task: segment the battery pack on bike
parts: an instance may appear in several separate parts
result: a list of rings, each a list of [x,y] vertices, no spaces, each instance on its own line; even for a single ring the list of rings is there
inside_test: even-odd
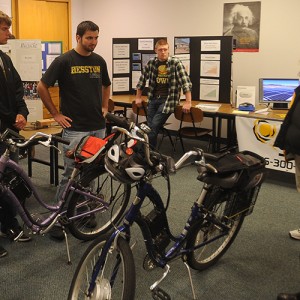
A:
[[[266,173],[265,166],[265,160],[260,156],[255,153],[248,151],[244,151],[242,152],[229,154],[225,155],[214,161],[207,160],[213,167],[215,169],[215,173],[209,173],[200,166],[198,168],[198,175],[197,179],[214,187],[214,193],[222,195],[221,199],[226,199],[226,195],[231,198],[231,215],[246,212],[246,215],[250,215],[253,211],[253,210],[261,184],[264,181]]]

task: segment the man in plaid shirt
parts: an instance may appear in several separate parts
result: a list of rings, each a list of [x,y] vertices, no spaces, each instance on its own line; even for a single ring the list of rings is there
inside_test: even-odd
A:
[[[165,39],[159,39],[155,46],[155,52],[157,56],[149,61],[143,70],[136,88],[136,102],[137,106],[141,106],[142,101],[141,96],[147,81],[149,80],[148,107],[147,123],[151,130],[149,134],[149,141],[151,146],[155,149],[157,142],[157,136],[160,129],[165,123],[168,118],[174,111],[176,106],[180,102],[181,88],[185,96],[185,101],[183,105],[183,112],[189,112],[191,107],[191,94],[192,84],[188,75],[182,63],[178,58],[169,56],[169,45]]]

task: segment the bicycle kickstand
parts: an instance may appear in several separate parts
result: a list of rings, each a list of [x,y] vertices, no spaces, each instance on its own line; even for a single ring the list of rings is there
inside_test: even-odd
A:
[[[65,239],[67,253],[68,259],[67,264],[70,265],[72,264],[70,257],[70,254],[69,247],[67,234],[64,227],[62,229]]]
[[[189,276],[190,283],[192,291],[193,296],[193,300],[197,300],[196,299],[193,283],[191,273],[189,265],[184,261],[184,263],[187,269]]]

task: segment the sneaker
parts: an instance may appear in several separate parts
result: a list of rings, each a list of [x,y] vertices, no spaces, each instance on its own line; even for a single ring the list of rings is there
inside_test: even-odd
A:
[[[59,225],[54,225],[52,229],[50,230],[49,234],[51,239],[53,239],[57,241],[63,241],[65,239],[65,235],[64,234],[61,226]],[[67,232],[67,229],[64,230]]]
[[[289,232],[290,237],[297,240],[300,240],[300,227],[299,229],[293,230]]]
[[[24,234],[24,232],[19,228],[15,228],[17,229],[10,229],[6,232],[1,232],[1,236],[7,238],[8,238],[13,241],[23,242],[27,242],[32,240],[32,238]]]
[[[7,250],[0,246],[0,258],[7,256],[8,253]]]

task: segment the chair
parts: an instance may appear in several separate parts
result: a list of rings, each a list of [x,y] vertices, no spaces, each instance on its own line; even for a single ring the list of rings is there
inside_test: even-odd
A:
[[[134,100],[132,103],[132,110],[136,117],[135,123],[138,124],[143,123],[147,123],[147,106],[145,102],[146,101],[142,101],[142,106],[140,107],[139,108]],[[143,122],[139,122],[139,116],[142,117],[144,117],[144,121]]]
[[[108,104],[108,112],[110,112],[110,113],[114,111],[115,107],[114,102],[112,99],[109,99]]]
[[[198,140],[202,138],[206,138],[208,140],[208,144],[206,150],[209,151],[211,142],[211,135],[212,129],[210,129],[199,127],[204,117],[201,109],[192,106],[189,113],[184,113],[181,106],[176,106],[174,114],[176,119],[180,121],[179,129],[175,141],[175,146],[178,139],[180,140],[183,152],[186,152],[184,147],[183,138],[186,138]],[[192,124],[190,126],[184,126],[184,122]]]
[[[145,101],[142,101],[142,106],[140,107],[137,106],[134,100],[132,103],[132,108],[133,112],[136,116],[136,120],[135,122],[136,124],[147,123],[147,105]],[[174,150],[174,144],[171,135],[169,131],[165,126],[169,125],[169,123],[165,123],[160,130],[161,134],[162,132],[162,137],[159,143],[157,148],[159,149],[161,145],[164,138],[167,137],[168,137],[172,146],[173,152]],[[142,122],[139,122],[139,116],[145,117],[143,118],[146,119]]]
[[[108,104],[108,112],[110,113],[114,113],[115,106],[113,100],[111,99],[109,99]],[[110,121],[106,120],[106,129],[107,135],[111,133],[112,128],[114,124],[113,125]]]

